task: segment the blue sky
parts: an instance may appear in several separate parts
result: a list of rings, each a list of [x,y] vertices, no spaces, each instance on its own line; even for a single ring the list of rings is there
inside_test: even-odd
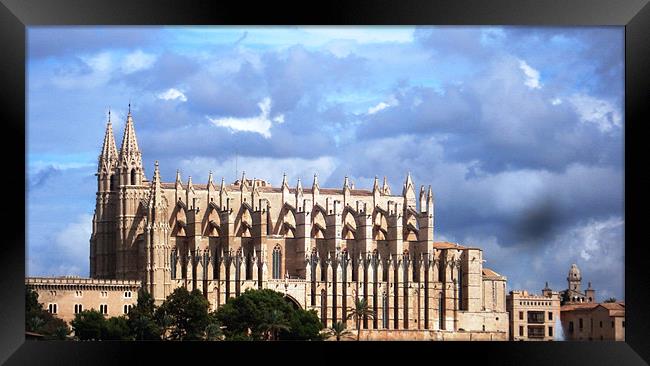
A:
[[[624,37],[623,27],[32,27],[27,29],[28,56],[27,185],[27,275],[88,275],[88,254],[96,187],[95,172],[109,107],[119,148],[129,100],[147,175],[151,174],[154,160],[159,160],[163,180],[172,181],[177,168],[196,182],[205,182],[209,171],[234,181],[237,169],[279,185],[284,171],[294,184],[297,178],[309,183],[317,171],[322,186],[340,187],[347,174],[357,187],[371,188],[374,176],[386,176],[394,192],[399,192],[408,170],[417,185],[432,185],[436,198],[436,238],[484,248],[485,265],[507,276],[509,288],[539,291],[547,280],[552,288],[564,289],[570,263],[577,263],[600,297],[624,298],[624,167],[623,163]]]

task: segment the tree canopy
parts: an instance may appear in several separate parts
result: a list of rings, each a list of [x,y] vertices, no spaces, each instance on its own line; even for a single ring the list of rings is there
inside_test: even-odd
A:
[[[225,326],[224,332],[227,339],[234,340],[244,339],[255,340],[275,339],[316,340],[321,339],[319,332],[323,327],[315,312],[296,309],[285,299],[283,294],[269,289],[249,289],[237,297],[228,299],[226,304],[219,308],[216,315],[219,322]]]
[[[67,323],[63,320],[45,310],[42,304],[38,302],[38,294],[32,289],[26,286],[25,311],[25,327],[26,331],[37,333],[44,335],[45,339],[66,339],[70,331]]]

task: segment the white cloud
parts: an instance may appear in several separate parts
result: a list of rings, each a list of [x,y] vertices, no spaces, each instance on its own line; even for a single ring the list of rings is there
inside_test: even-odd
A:
[[[261,111],[259,116],[247,118],[239,118],[229,117],[212,119],[214,118],[207,117],[214,125],[224,127],[230,128],[233,132],[238,131],[252,132],[261,134],[264,138],[270,138],[271,134],[270,130],[272,126],[272,122],[280,123],[284,123],[284,115],[280,114],[271,120],[269,117],[271,109],[271,99],[267,97],[262,100],[258,105]]]
[[[150,68],[153,64],[156,59],[156,56],[152,54],[148,54],[138,49],[137,51],[130,53],[125,56],[123,61],[121,65],[122,72],[128,74]]]
[[[183,102],[187,102],[187,99],[183,92],[179,90],[174,88],[171,88],[161,93],[157,94],[158,99],[169,100],[173,100],[177,99]]]
[[[582,94],[575,94],[569,99],[578,114],[582,123],[595,123],[601,132],[607,132],[611,130],[615,127],[622,127],[622,116],[621,111],[616,108],[611,102]]]
[[[390,96],[390,97],[387,102],[383,102],[383,101],[376,105],[368,109],[367,114],[371,115],[376,113],[389,107],[391,107],[399,105],[399,102],[394,96]]]
[[[280,186],[283,172],[286,172],[291,186],[295,186],[296,178],[301,178],[303,187],[311,185],[314,173],[318,173],[321,184],[327,180],[337,166],[337,162],[333,157],[324,156],[313,159],[291,158],[274,158],[255,156],[251,157],[240,157],[223,160],[205,157],[196,157],[180,160],[177,165],[181,170],[184,177],[191,175],[194,182],[206,182],[209,170],[213,172],[216,182],[223,176],[228,183],[239,178],[244,170],[248,178],[257,178],[267,180],[274,186]]]
[[[73,262],[76,263],[87,263],[89,256],[90,239],[92,231],[92,220],[93,216],[89,214],[82,214],[77,217],[76,221],[70,223],[55,235],[55,244],[58,250]]]
[[[562,100],[559,98],[553,98],[555,99],[551,100],[551,104],[554,105],[558,105],[562,103]]]
[[[532,89],[541,89],[540,80],[540,72],[530,66],[523,60],[519,60],[519,66],[526,76],[526,81],[523,83],[527,86]]]

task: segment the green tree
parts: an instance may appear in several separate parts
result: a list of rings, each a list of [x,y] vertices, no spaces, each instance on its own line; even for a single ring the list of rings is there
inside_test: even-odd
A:
[[[603,302],[608,303],[614,303],[618,300],[614,297],[611,297],[607,299]]]
[[[171,317],[173,324],[171,328],[171,339],[186,340],[194,340],[203,339],[206,328],[208,324],[208,314],[209,302],[200,291],[195,289],[190,293],[183,287],[179,287],[174,290],[157,310],[157,317],[160,321],[165,322],[167,317]]]
[[[84,310],[80,313],[76,314],[74,319],[70,322],[77,338],[81,340],[98,340],[102,339],[103,332],[105,332],[106,324],[106,320],[103,314],[96,310],[93,309],[89,310]]]
[[[224,336],[223,329],[222,331],[222,326],[217,317],[216,312],[210,312],[208,316],[208,324],[205,331],[205,340],[211,341],[218,340],[222,340]]]
[[[161,337],[161,328],[156,321],[155,315],[156,309],[153,298],[148,292],[141,288],[138,293],[138,300],[136,306],[129,311],[127,318],[127,322],[130,333],[133,338],[137,340],[159,340]]]
[[[42,304],[38,302],[38,294],[32,289],[26,286],[25,311],[25,327],[26,331],[38,333],[44,335],[46,339],[66,339],[70,331],[67,323],[44,309]]]
[[[259,325],[259,328],[267,335],[270,340],[276,340],[279,338],[277,336],[279,331],[290,331],[290,327],[285,315],[280,310],[274,309],[266,316],[265,321]]]
[[[349,317],[353,317],[355,321],[357,330],[357,342],[360,338],[360,327],[361,319],[365,317],[370,318],[374,318],[375,314],[374,311],[370,310],[368,306],[367,300],[364,298],[357,298],[355,301],[354,307],[349,307],[347,315]]]
[[[290,330],[280,332],[280,339],[287,340],[322,340],[321,330],[324,328],[315,310],[293,309],[289,319],[289,324]]]
[[[127,318],[124,315],[119,317],[112,317],[107,319],[102,330],[102,340],[132,340],[131,334],[128,324]]]
[[[340,341],[342,337],[350,336],[354,333],[349,330],[348,330],[344,322],[337,322],[331,326],[331,327],[324,333],[331,337],[335,337],[336,341]]]
[[[271,322],[270,318],[273,310],[277,310],[282,315],[285,320],[291,319],[291,313],[293,309],[289,303],[284,299],[282,294],[269,289],[248,289],[238,297],[228,299],[226,303],[219,308],[216,315],[220,323],[226,327],[224,331],[227,340],[240,339],[265,340],[266,330],[262,325],[267,325]]]

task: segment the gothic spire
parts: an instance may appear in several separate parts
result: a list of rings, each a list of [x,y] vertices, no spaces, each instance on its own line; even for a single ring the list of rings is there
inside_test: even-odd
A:
[[[101,171],[103,167],[109,174],[112,162],[116,160],[118,156],[115,140],[113,132],[112,125],[110,118],[110,111],[109,109],[108,119],[103,143],[102,150],[99,160],[99,165],[98,170]]]
[[[297,195],[299,191],[301,194],[303,190],[300,178],[298,178],[297,183],[296,189],[296,193]]]
[[[139,153],[139,150],[136,136],[134,127],[133,120],[130,110],[130,103],[129,106],[129,111],[127,117],[122,144],[120,151],[121,155],[127,155],[133,153]]]
[[[162,196],[162,190],[160,174],[159,169],[159,164],[156,159],[153,177],[151,185],[151,199],[154,206],[161,204]]]
[[[387,177],[385,176],[384,175],[382,189],[382,193],[386,195],[390,195],[391,193],[391,191],[387,181]]]
[[[345,176],[344,181],[343,189],[345,190],[346,188],[349,189],[350,189],[350,185],[348,176]]]
[[[373,192],[378,191],[379,191],[379,183],[378,178],[379,177],[375,176],[373,184]]]
[[[316,188],[319,188],[318,176],[315,172],[314,174],[314,177],[312,186],[312,190]]]
[[[209,174],[207,186],[209,189],[209,187],[213,186],[213,176],[212,171],[209,171]]]
[[[177,169],[176,176],[176,182],[175,180],[176,186],[180,186],[182,187],[181,173],[179,169]]]
[[[286,187],[288,188],[287,176],[286,173],[283,173],[283,179],[281,185],[283,187],[287,186]]]

